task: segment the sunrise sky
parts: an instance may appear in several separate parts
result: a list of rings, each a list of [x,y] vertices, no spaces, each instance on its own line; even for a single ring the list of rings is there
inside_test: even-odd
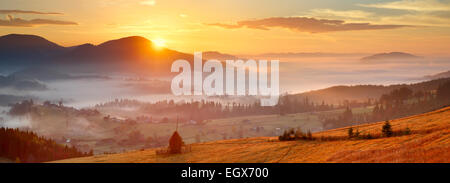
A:
[[[98,44],[108,40],[136,35],[145,37],[169,48],[184,52],[207,51],[213,50],[233,54],[254,54],[272,52],[325,52],[348,53],[369,53],[401,51],[425,55],[448,54],[450,49],[450,0],[316,0],[312,1],[290,0],[250,0],[246,1],[238,0],[217,1],[205,0],[66,0],[1,0],[0,5],[0,35],[14,33],[39,35],[64,46],[72,46],[85,43]]]

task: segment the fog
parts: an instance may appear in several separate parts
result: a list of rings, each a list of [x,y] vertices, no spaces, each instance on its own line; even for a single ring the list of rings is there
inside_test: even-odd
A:
[[[324,88],[337,85],[376,84],[381,84],[385,85],[389,84],[410,83],[419,82],[424,80],[423,76],[435,74],[450,70],[450,59],[446,58],[428,58],[415,61],[401,62],[381,62],[377,64],[364,63],[356,57],[343,57],[327,58],[322,57],[320,58],[298,58],[280,59],[280,92],[297,93]],[[170,79],[164,78],[154,78],[139,76],[134,76],[130,73],[127,75],[111,74],[107,76],[110,79],[100,79],[96,78],[84,79],[68,79],[42,82],[47,86],[48,90],[20,90],[9,88],[0,88],[0,95],[8,95],[32,97],[40,101],[51,100],[49,101],[56,102],[62,99],[65,105],[72,106],[77,108],[92,107],[97,104],[123,98],[151,102],[174,99],[175,101],[197,99],[195,100],[205,99],[205,97],[177,97],[172,95],[170,91]],[[70,73],[76,75],[79,73]]]
[[[143,102],[155,102],[165,100],[184,101],[199,100],[219,101],[225,104],[234,102],[244,104],[254,103],[259,97],[249,96],[240,97],[234,96],[216,96],[212,97],[200,96],[173,96],[170,89],[171,78],[155,77],[130,73],[102,72],[100,77],[84,77],[87,75],[94,76],[101,73],[81,73],[56,70],[61,73],[41,72],[49,80],[28,77],[41,77],[33,70],[27,72],[31,75],[21,73],[22,78],[34,80],[42,84],[45,88],[16,87],[17,77],[8,77],[16,71],[8,70],[1,73],[4,82],[9,83],[9,86],[0,86],[0,126],[12,128],[24,128],[45,136],[53,138],[63,142],[72,140],[77,147],[94,148],[97,153],[112,151],[122,151],[133,130],[138,129],[147,137],[157,138],[155,147],[164,144],[172,129],[171,124],[160,124],[165,128],[154,128],[160,120],[165,117],[178,120],[178,114],[172,113],[147,113],[138,106],[109,106],[95,108],[98,112],[92,115],[89,113],[96,110],[79,110],[83,109],[93,109],[96,105],[121,99],[133,99]],[[340,57],[328,58],[322,57],[320,58],[298,58],[280,59],[280,92],[298,93],[340,85],[374,84],[381,85],[421,82],[427,80],[424,76],[431,75],[450,70],[450,58],[429,58],[405,62],[391,61],[386,61],[375,63],[364,63],[357,57]],[[9,115],[10,108],[7,104],[19,102],[24,99],[32,99],[37,106],[36,111],[26,114],[13,116]],[[135,119],[144,115],[151,116],[156,123],[141,122],[141,126],[137,127],[131,123],[126,123],[127,119]],[[190,135],[201,133],[207,130],[200,126],[182,128],[191,128]],[[139,143],[136,144],[124,149],[140,148]],[[51,101],[52,105],[43,106],[44,101]],[[114,139],[114,144],[108,144],[110,139]],[[109,121],[105,116],[113,118]],[[55,76],[64,76],[64,78],[59,78]],[[63,105],[58,105],[61,100]],[[211,127],[210,131],[216,127]]]
[[[25,127],[31,127],[31,120],[29,116],[28,115],[20,116],[11,116],[6,113],[9,111],[9,107],[1,107],[0,105],[0,127],[16,128]]]
[[[346,85],[369,84],[383,85],[420,82],[426,80],[422,77],[426,75],[431,75],[450,70],[450,59],[446,58],[432,58],[422,59],[411,62],[381,62],[377,64],[365,63],[354,57],[342,58],[302,58],[295,61],[285,61],[280,64],[280,80],[281,90],[290,93],[296,93],[319,89],[337,85]]]

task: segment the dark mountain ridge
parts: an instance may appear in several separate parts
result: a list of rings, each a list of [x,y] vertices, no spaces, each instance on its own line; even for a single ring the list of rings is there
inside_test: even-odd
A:
[[[156,48],[151,41],[143,37],[138,36],[134,36],[113,40],[107,41],[98,45],[84,44],[78,46],[66,47],[60,46],[41,37],[33,35],[10,34],[0,37],[0,65],[15,66],[17,65],[27,67],[39,65],[41,66],[62,67],[67,67],[97,70],[131,70],[135,71],[142,70],[145,72],[162,73],[170,73],[170,66],[172,62],[178,59],[184,59],[192,62],[193,58],[192,55],[165,48]],[[90,65],[84,68],[83,65]]]
[[[33,35],[13,34],[2,36],[0,38],[0,55],[1,63],[5,62],[26,63],[34,63],[38,61],[42,61],[48,59],[50,59],[65,52],[66,48],[52,42],[51,42],[44,38],[37,36]]]

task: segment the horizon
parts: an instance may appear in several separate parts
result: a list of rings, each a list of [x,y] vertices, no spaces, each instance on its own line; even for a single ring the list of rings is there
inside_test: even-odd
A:
[[[0,15],[7,18],[0,18],[0,34],[4,35],[13,33],[38,35],[66,47],[90,43],[96,45],[106,41],[131,36],[141,36],[168,48],[187,53],[198,51],[217,51],[223,53],[242,55],[249,55],[267,53],[303,52],[308,53],[322,52],[337,53],[382,53],[398,51],[422,55],[449,55],[443,50],[449,50],[450,46],[445,43],[450,41],[450,18],[444,14],[450,9],[450,2],[435,0],[385,0],[378,2],[367,2],[360,0],[342,2],[338,4],[330,0],[323,0],[311,2],[286,0],[281,2],[257,1],[261,9],[255,9],[254,1],[242,3],[235,1],[220,2],[220,4],[203,1],[184,2],[180,1],[139,0],[125,1],[109,1],[101,0],[81,2],[74,1],[57,2],[50,0],[28,2],[24,4],[7,1],[0,2]],[[210,13],[212,8],[216,9],[215,14]],[[239,9],[234,7],[239,3]]]
[[[407,52],[396,50],[384,52],[375,52],[371,53],[363,52],[309,52],[264,52],[252,54],[238,54],[234,55],[233,53],[223,52],[219,50],[201,50],[201,52],[216,52],[220,54],[230,54],[233,56],[261,56],[274,54],[277,55],[286,55],[290,57],[296,58],[296,56],[291,56],[289,55],[302,54],[318,54],[319,56],[299,56],[302,57],[320,57],[320,53],[321,54],[328,55],[338,55],[346,56],[350,55],[354,57],[361,56],[369,56],[379,54],[400,53],[404,53],[411,54],[417,56],[446,57],[450,56],[450,54],[434,54],[424,55]],[[182,51],[173,49],[167,46],[164,40],[152,40],[147,38],[143,36],[133,35],[112,39],[99,42],[98,44],[95,44],[88,42],[75,45],[62,45],[57,42],[50,40],[43,36],[35,34],[28,34],[12,33],[8,33],[10,34],[0,35],[2,37],[12,35],[31,36],[35,36],[43,38],[50,42],[51,42],[59,46],[68,48],[73,47],[89,44],[96,46],[100,45],[109,41],[119,40],[119,39],[135,37],[140,37],[146,39],[159,48],[164,48],[176,51],[182,52]],[[189,52],[183,52],[184,53],[193,54],[195,51],[191,53]],[[332,56],[326,56],[329,57],[334,57]]]
[[[440,57],[435,55],[431,56],[417,55],[410,53],[413,58],[398,58],[392,57],[391,60],[383,60],[386,58],[377,57],[387,53],[368,53],[364,54],[352,53],[330,53],[326,52],[302,53],[295,53],[287,52],[285,53],[265,53],[258,55],[230,55],[236,58],[232,60],[241,59],[245,61],[248,59],[259,60],[280,60],[281,66],[280,74],[281,78],[280,88],[282,93],[295,94],[324,89],[335,86],[376,85],[381,85],[385,86],[399,84],[407,84],[416,83],[428,80],[428,77],[449,71],[448,64],[446,60],[447,56]],[[116,70],[121,72],[139,76],[139,75],[153,77],[147,74],[152,68],[151,63],[166,63],[168,64],[176,60],[170,60],[164,59],[166,62],[157,62],[143,60],[144,67],[131,68],[131,70],[122,69]],[[108,70],[103,63],[102,59],[94,59],[92,63],[99,63],[99,68],[103,68],[105,76],[113,76],[117,78],[118,74],[108,73],[114,70]],[[162,43],[154,43],[148,53],[153,54],[152,50],[158,53],[162,48],[171,49]],[[6,76],[27,67],[27,65],[23,65],[13,70],[9,70],[1,69],[0,73]],[[133,50],[129,50],[124,53],[132,57],[124,57],[120,63],[127,60],[139,62],[134,56]],[[170,73],[170,68],[158,66],[154,68],[161,74]],[[63,57],[68,59],[79,59],[75,61],[87,61],[82,57],[70,57],[71,49],[67,49],[63,52],[69,54],[69,57]],[[206,56],[205,61],[211,59],[218,59],[224,62],[226,58],[215,58],[213,53],[212,56]],[[139,37],[144,39],[132,39],[134,40],[144,40],[153,41],[140,36],[127,36],[120,39]],[[39,35],[25,34],[26,37],[27,35],[40,37],[58,45],[59,44]],[[69,65],[64,71],[74,74],[72,70]],[[137,47],[132,46],[134,49],[139,48],[140,43],[133,42]],[[399,53],[403,54],[404,52],[389,52],[387,55]],[[193,54],[187,53],[191,55],[187,59],[195,58]],[[101,44],[112,41],[119,39],[104,41]],[[55,61],[60,60],[62,57],[56,57]],[[24,34],[7,34],[23,36]],[[53,60],[51,56],[45,60]],[[364,60],[373,57],[373,60]],[[72,48],[77,46],[64,47],[67,48]],[[222,54],[228,54],[230,53],[218,52]],[[329,77],[335,77],[331,81]],[[58,62],[64,65],[65,62]],[[416,72],[409,72],[414,69]],[[180,59],[175,57],[172,59]]]

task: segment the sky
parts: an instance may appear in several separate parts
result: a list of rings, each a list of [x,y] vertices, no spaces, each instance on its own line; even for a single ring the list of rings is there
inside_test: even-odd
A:
[[[287,52],[370,53],[400,51],[423,55],[448,55],[450,48],[450,0],[316,0],[312,1],[298,0],[229,0],[225,1],[193,0],[185,1],[175,0],[11,0],[1,0],[0,5],[0,36],[13,33],[38,35],[63,46],[73,46],[86,43],[98,44],[110,40],[130,36],[142,36],[170,49],[191,53],[198,51],[217,51],[233,54],[251,54]]]

